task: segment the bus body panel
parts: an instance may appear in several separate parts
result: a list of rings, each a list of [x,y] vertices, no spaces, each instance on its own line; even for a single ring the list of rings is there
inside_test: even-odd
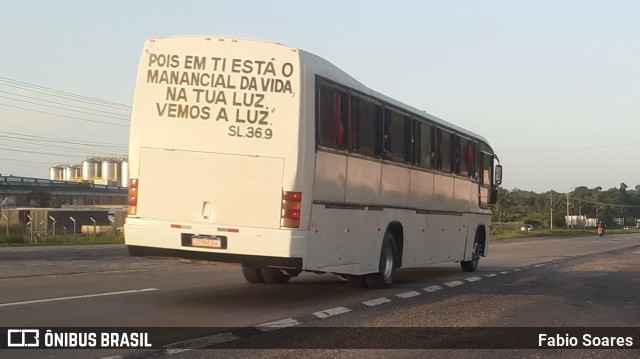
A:
[[[277,158],[260,157],[175,150],[141,148],[139,176],[141,183],[138,210],[147,217],[167,220],[212,223],[228,226],[247,226],[276,229],[280,227],[280,217],[284,160]],[[176,169],[184,170],[192,167],[197,175],[176,173]],[[227,170],[233,169],[232,176]]]
[[[353,157],[347,157],[347,175],[345,179],[346,185],[345,202],[350,203],[380,204],[381,168],[382,166],[380,162]]]
[[[411,170],[406,167],[402,167],[394,165],[389,165],[383,164],[381,170],[382,170],[380,188],[380,204],[384,204],[389,206],[402,207],[407,207],[409,201],[408,199],[410,194],[409,190],[410,186]]]
[[[347,156],[327,153],[319,150],[316,155],[316,163],[314,183],[313,196],[316,201],[337,202],[345,202],[347,170]]]

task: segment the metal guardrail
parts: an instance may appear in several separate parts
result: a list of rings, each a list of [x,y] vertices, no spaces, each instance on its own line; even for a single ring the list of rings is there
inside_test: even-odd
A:
[[[525,223],[523,222],[492,222],[492,230],[520,230],[520,227]]]

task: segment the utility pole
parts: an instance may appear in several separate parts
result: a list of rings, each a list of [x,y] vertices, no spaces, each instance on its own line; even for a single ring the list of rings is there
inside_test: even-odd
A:
[[[550,230],[553,230],[553,202],[552,191],[550,191]]]
[[[566,219],[567,229],[569,229],[570,217],[569,210],[570,206],[569,201],[569,192],[567,192],[567,198],[566,202],[567,208],[566,215],[567,221]]]

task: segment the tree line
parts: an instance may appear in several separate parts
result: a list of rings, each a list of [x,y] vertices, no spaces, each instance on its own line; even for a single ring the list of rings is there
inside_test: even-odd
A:
[[[562,228],[567,226],[566,218],[567,214],[572,218],[593,218],[592,222],[581,222],[585,226],[593,224],[593,221],[601,221],[608,226],[624,225],[629,226],[636,226],[636,219],[640,219],[640,185],[630,190],[626,184],[621,183],[618,189],[614,187],[604,191],[601,187],[589,188],[585,186],[578,187],[567,193],[561,193],[552,190],[541,194],[517,189],[509,190],[502,188],[498,188],[498,201],[494,209],[493,222],[520,222],[532,224],[537,227],[545,227]],[[574,224],[570,220],[569,224]]]

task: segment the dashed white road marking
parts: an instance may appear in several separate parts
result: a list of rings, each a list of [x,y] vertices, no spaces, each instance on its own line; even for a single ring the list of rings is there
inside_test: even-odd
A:
[[[165,346],[165,353],[170,355],[207,347],[243,338],[233,333],[228,332],[174,343]],[[18,305],[75,299],[90,298],[95,297],[135,293],[159,290],[155,288],[147,288],[136,290],[115,292],[46,299],[0,304],[0,307],[14,306]],[[294,318],[287,318],[279,320],[260,324],[254,326],[255,329],[262,332],[266,332],[296,326],[304,323]],[[347,307],[337,307],[313,313],[317,318],[323,319],[347,313],[353,310]],[[363,301],[362,304],[371,307],[391,302],[391,299],[384,297],[380,297],[374,299]],[[394,295],[397,297],[405,299],[422,295],[420,291],[410,291],[396,294]],[[431,293],[445,289],[439,285],[430,285],[421,289],[425,292]],[[445,282],[444,285],[451,288],[466,284],[460,280]],[[556,262],[538,264],[523,268],[526,270],[558,263]],[[473,282],[480,281],[483,277],[476,276],[464,278],[465,282]],[[122,359],[123,357],[119,355],[103,358],[101,359]],[[497,273],[490,273],[485,275],[486,278],[496,277]],[[511,273],[510,271],[502,271],[498,273],[504,275]],[[517,268],[511,271],[518,272],[524,269]]]
[[[433,285],[423,288],[424,291],[430,293],[432,293],[444,289],[440,286],[436,285]]]
[[[415,297],[421,295],[421,293],[416,291],[407,291],[409,292],[405,292],[397,294],[396,295],[397,297],[405,299]]]
[[[391,300],[385,297],[382,297],[378,298],[362,302],[364,304],[368,306],[375,306],[390,302],[391,302]]]
[[[322,319],[342,314],[350,312],[352,310],[346,307],[335,307],[337,308],[333,308],[313,313],[315,316]]]
[[[302,324],[301,322],[293,318],[288,318],[280,320],[259,324],[254,327],[262,332],[272,331],[280,329],[285,328],[296,326]]]
[[[455,287],[465,284],[461,281],[451,281],[449,282],[445,282],[444,284],[449,287]]]
[[[0,304],[0,307],[5,307],[22,305],[42,303],[70,300],[77,299],[82,299],[98,297],[128,294],[160,290],[156,288],[145,288],[147,289],[142,289],[123,291],[112,292],[102,293],[83,295],[53,298],[25,301],[8,303],[4,303]]]

